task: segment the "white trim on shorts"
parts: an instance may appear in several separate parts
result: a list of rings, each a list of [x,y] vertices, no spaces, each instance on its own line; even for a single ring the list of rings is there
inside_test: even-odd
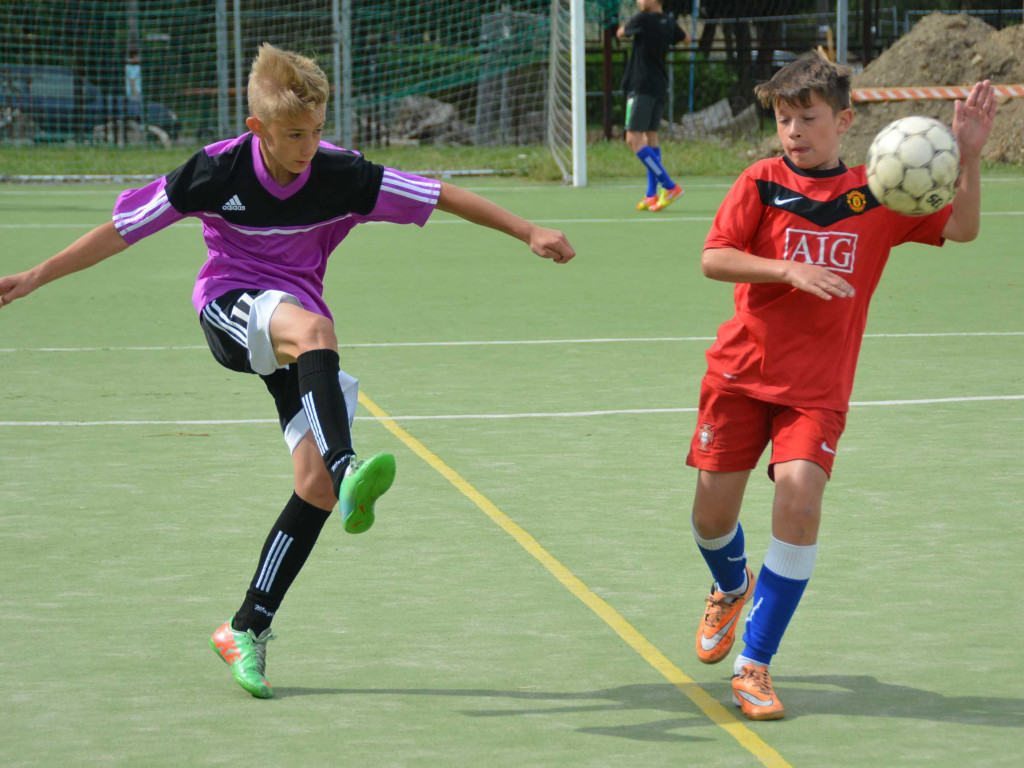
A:
[[[292,454],[310,428],[308,418],[304,410],[300,410],[284,428],[284,438]],[[356,408],[358,401],[358,380],[339,369],[339,380],[346,407],[350,430],[354,422]]]
[[[248,351],[250,367],[258,374],[269,375],[278,369],[286,366],[278,363],[270,334],[270,325],[273,314],[281,303],[288,303],[302,308],[302,304],[295,296],[279,290],[268,290],[259,294],[252,303],[248,317],[246,346]]]
[[[258,374],[269,375],[275,371],[288,365],[278,363],[271,338],[270,327],[272,316],[282,302],[302,307],[298,298],[286,292],[277,290],[267,290],[260,293],[253,302],[249,312],[246,339],[250,367]],[[304,410],[300,409],[285,427],[283,436],[292,454],[310,428],[310,424]],[[353,423],[358,400],[358,380],[339,369],[339,381],[345,402],[350,429]]]

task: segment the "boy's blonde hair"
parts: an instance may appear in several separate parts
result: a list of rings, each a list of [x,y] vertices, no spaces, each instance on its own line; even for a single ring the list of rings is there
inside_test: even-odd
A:
[[[262,43],[250,70],[247,93],[250,113],[264,123],[315,111],[327,103],[329,93],[329,83],[326,76],[313,60],[295,53],[280,49],[268,43]]]
[[[831,106],[834,114],[851,107],[850,93],[851,69],[831,62],[815,52],[802,56],[779,70],[770,80],[755,87],[754,92],[763,107],[773,107],[781,101],[797,107],[808,107],[813,93]]]

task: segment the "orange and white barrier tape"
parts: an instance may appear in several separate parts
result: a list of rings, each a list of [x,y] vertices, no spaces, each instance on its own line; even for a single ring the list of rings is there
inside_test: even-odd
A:
[[[879,88],[862,88],[852,89],[851,98],[853,102],[876,102],[922,100],[947,100],[967,98],[972,87],[966,86],[921,86],[917,87]],[[992,88],[997,97],[1024,97],[1024,84],[993,84]]]

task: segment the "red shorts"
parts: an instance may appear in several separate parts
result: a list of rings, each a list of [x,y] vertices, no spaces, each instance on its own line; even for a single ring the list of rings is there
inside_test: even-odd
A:
[[[774,464],[799,459],[811,461],[821,466],[830,478],[839,439],[845,427],[846,413],[828,409],[785,406],[755,399],[746,395],[720,390],[708,384],[706,380],[702,382],[697,424],[686,463],[702,470],[726,472],[754,469],[769,441],[773,446],[767,475],[774,480]]]

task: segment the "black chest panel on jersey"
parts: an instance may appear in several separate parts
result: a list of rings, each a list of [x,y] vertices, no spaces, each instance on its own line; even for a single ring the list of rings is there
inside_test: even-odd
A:
[[[374,210],[384,169],[367,161],[357,154],[345,151],[321,149],[314,156],[309,177],[297,192],[283,199],[271,194],[260,182],[253,164],[251,137],[226,152],[210,156],[201,150],[183,165],[168,175],[165,188],[168,199],[176,210],[184,214],[203,212],[213,213],[236,225],[258,228],[279,227],[298,227],[316,224],[350,213],[367,214]]]
[[[825,228],[845,219],[860,215],[880,205],[879,201],[873,195],[867,185],[852,188],[831,200],[822,202],[805,197],[801,192],[772,181],[757,179],[756,183],[761,203],[766,206],[780,209],[806,219],[815,225]]]

